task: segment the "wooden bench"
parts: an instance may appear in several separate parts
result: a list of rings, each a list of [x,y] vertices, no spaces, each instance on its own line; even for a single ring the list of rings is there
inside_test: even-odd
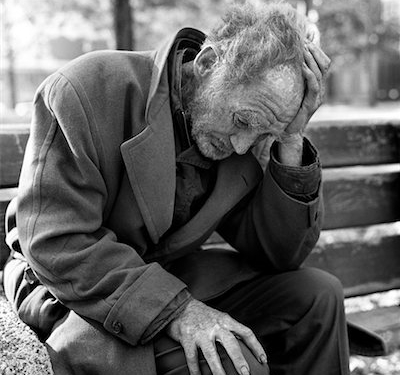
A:
[[[325,203],[325,220],[319,243],[304,264],[324,269],[335,275],[342,281],[346,297],[350,297],[400,288],[400,119],[391,121],[313,121],[307,129],[308,136],[319,149],[323,166],[323,188]],[[0,271],[7,257],[8,251],[4,241],[4,213],[9,200],[16,195],[16,189],[25,146],[29,135],[29,124],[0,125]],[[351,320],[365,323],[386,338],[389,349],[400,348],[400,320],[394,317],[400,316],[400,308],[395,306],[347,316]],[[207,244],[226,246],[218,236],[213,235]]]

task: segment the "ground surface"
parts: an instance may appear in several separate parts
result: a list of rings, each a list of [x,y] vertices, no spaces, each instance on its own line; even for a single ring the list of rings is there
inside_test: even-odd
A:
[[[27,326],[17,319],[8,302],[5,298],[2,288],[0,286],[0,375],[48,375],[53,374],[49,358],[45,347],[37,339],[35,335]]]

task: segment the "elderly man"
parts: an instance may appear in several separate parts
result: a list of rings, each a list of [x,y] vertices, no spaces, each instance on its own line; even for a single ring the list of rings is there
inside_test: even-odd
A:
[[[319,270],[299,268],[319,237],[321,216],[320,167],[316,150],[302,134],[308,120],[320,104],[329,59],[314,42],[305,20],[289,6],[281,3],[257,8],[243,6],[230,9],[222,24],[206,37],[196,29],[182,29],[170,43],[157,52],[96,52],[80,57],[47,79],[37,91],[31,134],[20,180],[17,215],[17,226],[22,253],[8,263],[5,273],[6,290],[21,318],[45,340],[56,374],[264,374],[348,375],[348,346],[341,285],[335,278]],[[238,251],[199,250],[200,246],[215,230]],[[253,146],[273,139],[270,160],[264,172],[252,152]]]

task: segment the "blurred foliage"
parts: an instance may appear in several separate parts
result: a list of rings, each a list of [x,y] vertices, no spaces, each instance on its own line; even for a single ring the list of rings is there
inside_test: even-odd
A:
[[[400,24],[399,19],[390,18],[382,20],[382,5],[380,0],[337,0],[333,1],[327,0],[320,0],[315,7],[319,17],[318,25],[322,35],[321,42],[324,50],[334,59],[340,58],[347,61],[356,60],[362,52],[374,49],[389,52],[398,52],[400,36]]]
[[[318,12],[319,24],[322,34],[322,42],[325,49],[331,57],[342,56],[349,59],[356,58],[359,53],[365,49],[374,46],[385,49],[393,49],[395,44],[399,44],[400,30],[399,21],[391,20],[381,21],[381,0],[314,0],[314,9]],[[110,48],[114,48],[112,28],[112,0],[3,0],[7,6],[19,9],[24,22],[31,23],[34,27],[36,35],[35,43],[43,43],[56,36],[65,36],[71,38],[78,38],[83,37],[89,39],[101,38],[107,40]],[[159,45],[160,41],[178,29],[185,26],[197,27],[207,32],[233,0],[131,0],[131,5],[134,10],[136,49],[147,49]],[[290,0],[291,4],[296,4],[296,0]],[[269,0],[251,0],[260,2]]]

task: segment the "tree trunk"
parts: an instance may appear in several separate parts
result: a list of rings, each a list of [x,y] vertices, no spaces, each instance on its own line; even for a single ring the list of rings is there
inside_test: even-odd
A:
[[[313,7],[313,0],[305,0],[306,10],[306,14],[307,16],[309,12]]]
[[[15,70],[15,63],[13,45],[12,41],[11,30],[12,26],[9,20],[7,12],[8,12],[8,5],[6,1],[2,1],[3,8],[3,12],[2,16],[4,22],[2,25],[2,31],[4,34],[4,48],[6,51],[6,57],[8,64],[6,72],[8,82],[9,92],[9,96],[7,101],[8,107],[15,109],[17,101],[16,85]]]
[[[113,0],[113,5],[114,27],[116,46],[116,50],[134,50],[133,25],[133,10],[130,4],[130,0]]]

